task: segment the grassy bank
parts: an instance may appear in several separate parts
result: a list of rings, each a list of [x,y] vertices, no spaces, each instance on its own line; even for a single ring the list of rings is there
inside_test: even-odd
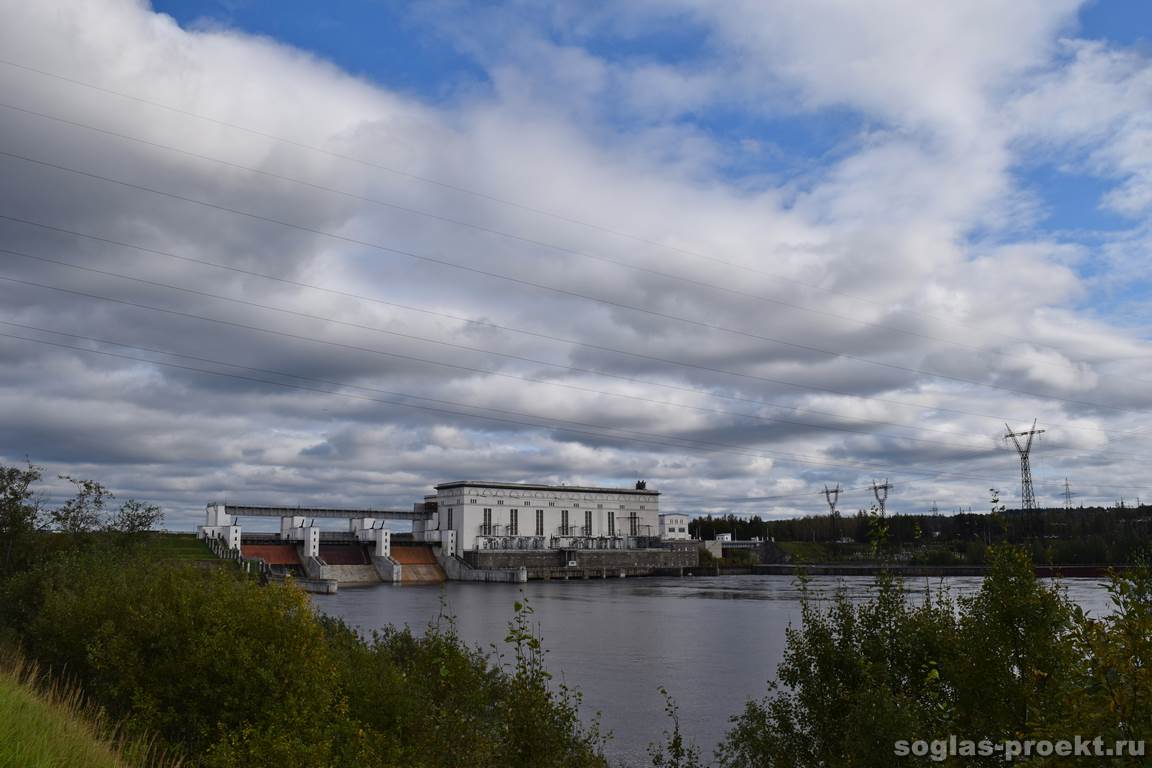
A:
[[[143,764],[148,761],[123,752],[105,737],[105,729],[82,708],[78,694],[58,687],[46,691],[37,689],[30,681],[26,668],[16,666],[0,670],[0,768],[59,768],[63,766],[82,768],[127,768]]]
[[[195,534],[171,533],[152,533],[142,542],[142,551],[147,557],[157,560],[168,561],[191,562],[205,560],[210,561],[216,559],[206,542],[197,538]]]

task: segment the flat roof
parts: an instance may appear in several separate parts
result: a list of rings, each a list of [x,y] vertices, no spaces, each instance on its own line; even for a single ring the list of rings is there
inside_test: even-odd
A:
[[[661,494],[658,490],[612,487],[601,487],[566,485],[553,485],[465,480],[439,484],[435,486],[436,490],[461,487],[476,487],[515,490],[583,492],[596,493],[630,494],[654,496]]]
[[[428,515],[410,510],[362,509],[344,509],[300,507],[237,505],[224,503],[219,505],[224,507],[226,513],[235,517],[292,517],[321,518],[340,518],[344,519],[363,518],[406,520],[417,520],[426,519]]]

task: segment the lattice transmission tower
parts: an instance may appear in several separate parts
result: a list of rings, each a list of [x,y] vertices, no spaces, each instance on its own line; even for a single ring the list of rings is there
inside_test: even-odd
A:
[[[1011,440],[1019,455],[1021,470],[1021,510],[1037,510],[1037,504],[1034,491],[1030,465],[1030,452],[1034,439],[1046,431],[1042,429],[1036,430],[1036,421],[1034,418],[1032,429],[1015,433],[1006,423],[1006,430],[1005,441]]]
[[[841,492],[840,485],[837,483],[833,489],[829,489],[827,485],[824,486],[824,494],[830,510],[830,515],[834,517],[837,515],[837,506],[838,498]]]
[[[833,540],[839,540],[841,532],[840,529],[840,516],[837,507],[838,500],[841,490],[839,482],[830,490],[826,483],[824,487],[824,493],[830,512],[830,521]]]
[[[882,516],[886,514],[886,504],[889,490],[893,487],[886,478],[883,484],[879,484],[874,480],[871,486]]]
[[[1064,507],[1068,510],[1072,509],[1072,503],[1073,495],[1068,478],[1065,478],[1063,495],[1064,497]]]

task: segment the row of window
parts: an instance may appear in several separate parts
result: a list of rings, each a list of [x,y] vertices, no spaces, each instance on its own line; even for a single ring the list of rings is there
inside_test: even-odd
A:
[[[484,508],[482,514],[481,535],[492,535],[494,530],[492,522],[492,508]],[[507,535],[519,535],[519,510],[514,508],[509,510],[509,520],[507,528]],[[570,522],[568,510],[561,510],[560,536],[574,535]],[[544,536],[544,509],[537,509],[535,517],[535,535]],[[638,535],[639,525],[639,517],[635,511],[628,516],[630,535],[634,536]],[[593,528],[592,510],[585,510],[584,519],[584,535],[591,535]],[[615,516],[609,515],[607,519],[607,535],[616,535]],[[453,529],[453,508],[447,508],[446,528]]]
[[[456,488],[458,489],[446,489],[438,491],[437,496],[443,499],[454,497],[468,496],[487,497],[507,497],[527,500],[532,498],[541,499],[548,498],[591,501],[595,500],[614,501],[628,500],[630,498],[645,498],[644,494],[586,493],[577,492],[572,493],[549,491],[533,491],[473,489]],[[497,504],[502,502],[497,498]]]
[[[551,507],[555,507],[557,502],[549,500],[548,505]],[[473,498],[468,500],[472,504],[477,504],[479,500]],[[496,502],[497,505],[503,505],[505,500],[498,499]],[[571,506],[575,508],[580,508],[581,504],[574,502]],[[643,511],[646,510],[646,505],[639,505],[639,510]],[[600,503],[596,505],[598,509],[604,509],[604,504]],[[619,509],[624,510],[627,506],[620,503]]]

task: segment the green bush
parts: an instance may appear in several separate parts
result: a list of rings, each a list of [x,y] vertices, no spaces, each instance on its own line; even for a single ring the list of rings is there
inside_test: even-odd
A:
[[[893,757],[896,740],[941,739],[953,734],[962,739],[1072,738],[1077,734],[1111,739],[1152,739],[1152,578],[1146,568],[1113,578],[1114,615],[1091,620],[1055,587],[1038,582],[1023,550],[996,546],[989,550],[990,570],[977,594],[953,599],[947,592],[926,593],[921,601],[908,601],[899,580],[881,576],[877,598],[857,606],[841,593],[829,608],[806,597],[801,627],[788,628],[786,655],[765,698],[747,703],[717,753],[724,768],[804,768],[822,766],[885,768],[895,765],[930,765],[929,758]],[[1003,755],[988,758],[962,757],[945,764],[972,766],[1003,765]],[[1029,765],[1078,765],[1074,758],[1060,757],[1047,762],[1033,757]],[[1144,766],[1144,758],[1115,758],[1109,765]],[[1083,758],[1085,765],[1100,764],[1100,758]]]
[[[509,657],[494,659],[464,645],[448,621],[418,637],[407,630],[388,630],[365,640],[340,622],[317,617],[302,591],[283,585],[262,586],[234,572],[139,560],[122,548],[99,548],[95,551],[54,559],[6,585],[11,602],[2,617],[11,633],[44,665],[75,680],[90,697],[131,733],[154,735],[163,747],[184,753],[189,764],[223,768],[238,766],[477,766],[603,766],[602,741],[595,727],[585,729],[579,718],[577,694],[552,684],[543,667],[541,644],[529,627],[530,607],[521,604],[509,632]]]

